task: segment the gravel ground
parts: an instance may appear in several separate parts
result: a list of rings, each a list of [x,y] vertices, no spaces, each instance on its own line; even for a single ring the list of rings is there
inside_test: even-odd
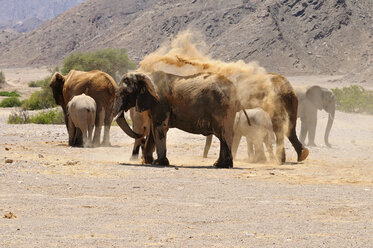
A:
[[[129,160],[133,141],[116,126],[112,127],[111,136],[112,147],[86,148],[72,148],[67,146],[67,133],[64,125],[6,125],[7,117],[12,110],[0,108],[0,247],[235,247],[373,247],[373,116],[337,112],[330,138],[333,148],[326,148],[322,143],[322,134],[327,122],[327,115],[320,112],[316,142],[319,146],[310,148],[309,159],[296,165],[296,155],[288,142],[286,150],[289,162],[284,165],[247,163],[244,142],[240,146],[238,157],[233,169],[216,169],[211,166],[217,157],[219,145],[215,138],[207,160],[202,158],[204,136],[189,134],[176,129],[170,129],[168,137],[168,156],[172,165],[167,167],[146,166]]]

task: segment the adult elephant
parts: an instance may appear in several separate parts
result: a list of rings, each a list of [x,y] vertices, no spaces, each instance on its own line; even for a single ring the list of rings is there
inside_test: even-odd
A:
[[[69,131],[67,112],[67,103],[75,96],[80,95],[83,93],[91,97],[95,100],[97,108],[96,109],[95,128],[93,140],[93,146],[99,146],[102,126],[104,125],[104,135],[102,145],[106,146],[110,145],[110,136],[109,134],[113,116],[112,112],[117,85],[116,84],[112,77],[105,73],[97,70],[87,72],[72,70],[65,76],[57,72],[53,75],[50,84],[56,104],[62,107],[64,114],[66,127]],[[117,119],[118,125],[129,135],[135,137],[139,137],[138,135],[134,134],[124,119],[124,115]],[[68,144],[72,146],[79,146],[83,145],[82,134],[80,133],[74,142]],[[69,140],[73,140],[71,137],[69,132]]]
[[[296,134],[296,123],[297,117],[298,99],[292,86],[288,80],[282,75],[274,73],[269,73],[271,84],[270,90],[266,87],[255,87],[254,90],[248,91],[248,95],[245,95],[246,101],[241,102],[245,108],[255,108],[259,107],[268,113],[271,119],[273,128],[276,138],[276,158],[278,162],[283,163],[286,161],[285,146],[285,136],[288,138],[297,153],[297,162],[302,161],[306,159],[310,151],[302,145]],[[204,156],[207,156],[208,150],[206,152],[206,147],[208,147],[208,143],[211,142],[211,137],[206,137],[206,143],[204,152]],[[255,85],[255,81],[253,85],[248,85],[249,88]],[[265,97],[270,100],[264,100]]]
[[[229,168],[233,167],[232,153],[231,149],[233,137],[233,129],[235,114],[242,108],[237,96],[237,90],[231,81],[224,77],[211,73],[201,73],[186,77],[169,74],[160,71],[156,71],[148,75],[138,72],[125,74],[121,80],[116,94],[114,106],[114,115],[121,116],[123,111],[127,111],[134,106],[138,112],[149,111],[149,115],[151,123],[150,132],[146,139],[144,150],[144,161],[148,164],[152,163],[158,165],[168,165],[169,162],[166,156],[166,139],[168,129],[175,127],[190,133],[206,135],[215,134],[220,141],[220,152],[219,157],[214,165],[219,168]],[[153,153],[155,147],[157,154],[157,159],[153,161]]]
[[[295,89],[299,100],[298,111],[298,116],[301,120],[301,124],[300,139],[304,145],[307,134],[308,136],[308,146],[316,146],[315,141],[315,137],[317,121],[317,110],[325,110],[328,114],[328,120],[327,125],[325,130],[324,139],[325,145],[331,148],[331,144],[329,142],[329,136],[334,119],[335,115],[335,97],[333,93],[329,90],[316,85],[309,87],[296,87]]]

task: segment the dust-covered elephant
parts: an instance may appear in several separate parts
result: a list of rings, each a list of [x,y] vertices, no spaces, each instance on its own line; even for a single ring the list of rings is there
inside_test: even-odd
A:
[[[92,97],[88,96],[83,93],[83,94],[74,97],[67,103],[68,121],[69,145],[75,144],[79,133],[81,132],[83,143],[83,147],[92,147],[92,135],[94,127],[96,115],[96,102]]]
[[[334,119],[335,115],[335,97],[332,91],[316,85],[309,87],[296,87],[295,89],[299,100],[298,111],[298,116],[301,120],[301,124],[300,139],[304,145],[307,134],[308,136],[308,146],[316,146],[315,141],[315,137],[317,121],[317,110],[325,110],[328,114],[328,120],[327,125],[325,130],[324,139],[325,145],[331,148],[331,144],[329,142],[329,136]]]
[[[100,146],[100,141],[101,129],[104,124],[104,135],[102,145],[106,146],[110,145],[110,134],[109,134],[113,116],[112,112],[117,85],[116,84],[112,77],[105,73],[97,70],[87,72],[72,70],[65,76],[57,72],[52,77],[50,84],[56,104],[62,107],[64,114],[66,126],[68,130],[67,106],[68,102],[75,96],[84,93],[95,100],[97,108],[96,113],[94,137],[93,138],[93,146]],[[120,117],[117,121],[118,125],[129,135],[136,137],[124,119],[124,117]],[[81,146],[83,142],[82,139],[81,135],[75,139],[75,143],[71,146]]]
[[[284,137],[288,137],[289,140],[297,153],[297,160],[302,161],[307,158],[309,152],[307,148],[305,148],[299,140],[296,134],[296,124],[298,103],[298,99],[292,86],[288,80],[282,75],[273,73],[269,73],[271,87],[262,87],[254,82],[244,87],[251,89],[244,98],[248,101],[242,101],[243,107],[252,109],[259,107],[268,113],[271,119],[274,133],[276,138],[276,159],[280,162],[284,163],[286,159],[285,148],[285,142]],[[211,137],[206,137],[206,143],[211,142]],[[204,156],[208,154],[205,147]]]
[[[114,106],[114,115],[121,116],[123,111],[127,111],[136,105],[136,110],[140,112],[149,110],[151,125],[150,131],[145,143],[144,152],[144,162],[160,165],[168,165],[169,163],[166,154],[166,139],[168,129],[175,127],[190,133],[206,135],[214,134],[220,141],[220,152],[219,157],[214,166],[221,168],[228,168],[233,167],[233,162],[231,150],[233,135],[233,129],[235,114],[242,108],[237,97],[237,90],[233,83],[226,78],[212,73],[202,73],[186,77],[169,74],[160,71],[156,71],[148,75],[138,72],[125,74],[121,80],[116,94]],[[153,154],[155,146],[157,154],[157,159],[153,161]]]
[[[235,158],[242,136],[246,137],[248,160],[251,162],[263,162],[267,161],[263,147],[263,143],[265,144],[270,160],[274,159],[273,149],[272,144],[274,143],[275,139],[271,120],[268,114],[263,109],[259,108],[255,108],[253,109],[246,109],[247,115],[250,121],[250,125],[248,125],[245,117],[243,111],[238,112],[236,115],[234,127],[234,133],[232,146],[232,150],[233,158]],[[212,135],[207,136],[204,150],[204,158],[206,158],[210,147],[212,139]]]

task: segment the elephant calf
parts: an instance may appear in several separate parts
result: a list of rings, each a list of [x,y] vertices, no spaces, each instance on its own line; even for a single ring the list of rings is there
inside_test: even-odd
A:
[[[79,132],[81,132],[83,140],[83,147],[92,147],[92,134],[95,123],[96,115],[96,104],[95,100],[91,97],[83,93],[83,94],[75,96],[67,103],[68,121],[69,145],[74,145],[78,136],[79,138]]]
[[[246,109],[247,114],[251,123],[250,127],[247,123],[246,119],[243,115],[242,111],[238,112],[236,116],[234,128],[234,136],[232,145],[232,149],[233,157],[235,158],[242,135],[246,137],[247,145],[248,158],[250,162],[262,162],[266,161],[266,158],[263,147],[263,142],[267,149],[270,159],[274,161],[274,157],[272,145],[274,141],[274,136],[272,124],[271,120],[267,112],[260,108],[256,108],[252,109]]]
[[[246,109],[246,112],[249,118],[251,125],[248,125],[247,121],[242,111],[241,111],[236,114],[234,126],[234,133],[232,145],[232,152],[233,158],[235,158],[242,136],[246,136],[247,146],[248,158],[250,162],[261,162],[266,161],[266,158],[263,147],[263,142],[267,149],[270,159],[274,160],[273,148],[272,145],[275,140],[271,119],[267,112],[260,108],[255,108],[253,109]],[[211,145],[212,135],[207,136],[204,151],[204,157],[207,157],[208,152]]]

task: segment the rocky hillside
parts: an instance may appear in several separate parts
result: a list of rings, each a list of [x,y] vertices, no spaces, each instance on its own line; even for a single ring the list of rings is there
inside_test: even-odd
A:
[[[55,17],[61,13],[83,1],[83,0],[16,0],[0,0],[0,30],[5,30],[3,29],[9,28],[13,29],[19,32],[26,32],[32,30],[38,26],[45,21],[51,19]]]
[[[235,0],[228,1],[222,0],[114,0],[108,1],[88,0],[73,8],[54,19],[44,24],[36,30],[22,35],[16,35],[3,32],[0,36],[0,65],[56,65],[70,53],[78,50],[89,51],[109,47],[127,48],[131,57],[138,62],[145,55],[153,51],[171,36],[184,29],[191,28],[204,35],[209,51],[214,57],[226,60],[235,60],[242,59],[246,61],[256,60],[270,71],[290,73],[331,73],[344,74],[355,71],[356,78],[363,80],[373,73],[373,28],[372,24],[373,2],[356,0]]]

